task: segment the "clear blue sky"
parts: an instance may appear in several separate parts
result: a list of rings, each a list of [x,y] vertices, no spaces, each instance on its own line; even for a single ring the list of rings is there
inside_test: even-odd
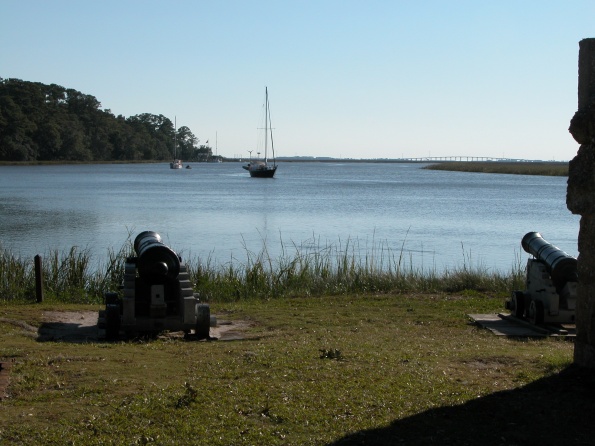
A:
[[[217,143],[218,153],[225,156],[243,155],[255,147],[265,85],[269,90],[277,156],[324,156],[362,158],[384,158],[461,155],[567,160],[575,156],[578,146],[566,129],[577,107],[578,41],[595,35],[595,0],[438,1],[314,0],[291,1],[209,0],[166,1],[138,0],[0,0],[0,77],[56,84],[95,96],[107,110],[127,116],[143,113],[163,114],[183,126],[188,126],[201,142]]]

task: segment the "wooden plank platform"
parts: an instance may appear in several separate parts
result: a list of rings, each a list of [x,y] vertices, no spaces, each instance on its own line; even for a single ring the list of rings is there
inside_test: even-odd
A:
[[[526,321],[517,318],[511,315],[499,313],[500,314],[468,314],[468,316],[473,322],[479,326],[487,329],[498,336],[521,337],[539,337],[558,336],[571,338],[576,336],[576,330],[574,325],[563,325],[565,326],[555,325],[535,326]]]

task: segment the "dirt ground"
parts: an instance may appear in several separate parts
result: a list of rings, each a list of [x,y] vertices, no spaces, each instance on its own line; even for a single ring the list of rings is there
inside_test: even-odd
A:
[[[97,341],[101,339],[100,332],[97,325],[98,319],[98,312],[92,311],[79,311],[75,312],[53,311],[47,311],[43,313],[44,321],[38,330],[34,327],[30,327],[32,330],[37,331],[38,341],[87,342]],[[210,328],[210,337],[222,341],[228,341],[244,339],[244,332],[251,325],[245,321],[226,321],[217,319],[217,326]],[[178,337],[183,338],[184,333],[180,332],[170,332],[160,335],[168,337]]]

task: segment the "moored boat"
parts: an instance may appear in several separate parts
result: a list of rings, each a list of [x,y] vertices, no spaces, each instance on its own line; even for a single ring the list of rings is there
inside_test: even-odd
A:
[[[177,154],[177,140],[176,136],[177,130],[177,125],[176,118],[174,118],[174,158],[172,162],[170,162],[170,169],[181,169],[183,168],[183,164],[181,160],[176,158]]]
[[[244,166],[241,166],[245,169],[249,171],[251,177],[270,178],[274,177],[276,171],[277,165],[268,165],[267,163],[260,161],[254,161],[256,162],[251,162]]]
[[[251,177],[262,178],[273,178],[277,168],[275,157],[272,130],[270,115],[270,111],[268,97],[268,88],[265,87],[265,115],[264,138],[264,159],[254,161],[250,160],[250,162],[242,167],[249,172]],[[270,137],[270,139],[272,158],[272,164],[268,164],[268,142]]]

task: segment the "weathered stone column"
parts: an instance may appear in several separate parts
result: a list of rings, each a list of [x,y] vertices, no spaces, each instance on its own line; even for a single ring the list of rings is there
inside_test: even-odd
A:
[[[578,274],[579,278],[576,317],[577,338],[575,343],[574,362],[579,365],[595,369],[595,38],[581,40],[579,47],[578,109],[571,121],[569,130],[576,141],[581,144],[576,156],[569,164],[569,175],[566,201],[568,209],[573,213],[581,215],[578,243]]]

